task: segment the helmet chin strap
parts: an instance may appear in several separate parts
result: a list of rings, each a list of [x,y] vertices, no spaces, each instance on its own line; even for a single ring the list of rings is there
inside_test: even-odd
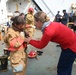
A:
[[[25,31],[22,29],[20,29],[20,31]]]
[[[20,31],[23,31],[23,29],[20,29],[16,26],[14,25],[12,26],[14,30],[22,32]]]

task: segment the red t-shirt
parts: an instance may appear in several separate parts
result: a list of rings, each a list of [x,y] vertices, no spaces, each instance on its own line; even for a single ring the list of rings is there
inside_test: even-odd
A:
[[[30,44],[37,48],[41,49],[45,47],[49,42],[50,41],[57,43],[59,43],[63,49],[65,49],[69,48],[76,53],[76,35],[71,29],[64,25],[60,23],[55,22],[51,22],[50,25],[45,28],[44,31],[43,35],[40,41],[32,40],[31,39]]]

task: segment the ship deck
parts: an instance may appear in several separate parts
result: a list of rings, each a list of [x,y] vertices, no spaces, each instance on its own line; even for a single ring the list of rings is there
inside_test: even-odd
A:
[[[43,49],[41,49],[42,52],[43,50],[43,54],[41,56],[37,56],[38,58],[38,60],[34,58],[32,59],[28,58],[28,62],[27,66],[26,75],[57,75],[57,65],[59,57],[61,51],[60,47],[56,47],[57,44],[52,42],[51,42]],[[8,70],[5,72],[0,72],[0,75],[13,75],[12,70],[10,65],[10,61],[8,61]],[[40,39],[41,35],[41,33],[38,29],[35,33],[34,38],[36,39]],[[76,75],[76,64],[73,64],[73,66],[72,75]],[[2,41],[0,43],[1,47],[0,45],[0,54],[4,53],[3,52],[3,48],[5,47],[5,45],[1,45]],[[36,48],[32,47],[29,47],[33,50],[39,50],[41,50]]]

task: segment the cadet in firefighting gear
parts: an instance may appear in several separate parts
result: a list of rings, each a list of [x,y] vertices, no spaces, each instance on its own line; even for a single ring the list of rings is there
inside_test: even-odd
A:
[[[34,20],[34,9],[33,8],[29,8],[28,11],[28,13],[26,15],[26,27],[25,31],[28,32],[30,37],[32,37],[33,36],[35,31]]]
[[[4,37],[4,42],[6,43],[7,47],[10,52],[10,62],[12,67],[13,75],[25,75],[26,71],[27,61],[27,56],[26,49],[27,45],[24,41],[25,37],[26,39],[25,34],[23,30],[25,25],[25,21],[21,16],[17,16],[12,19],[13,24],[12,22],[12,27],[8,29],[8,30],[5,36]]]

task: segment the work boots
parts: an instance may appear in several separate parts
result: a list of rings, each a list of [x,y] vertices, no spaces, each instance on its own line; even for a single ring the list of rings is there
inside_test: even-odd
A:
[[[10,51],[6,48],[2,49],[4,50],[4,55],[7,55],[8,60],[10,60]]]
[[[4,56],[0,56],[0,71],[7,71],[8,61],[7,56],[3,55]]]
[[[9,58],[10,54],[10,51],[6,48],[4,48],[4,55],[7,55]]]

